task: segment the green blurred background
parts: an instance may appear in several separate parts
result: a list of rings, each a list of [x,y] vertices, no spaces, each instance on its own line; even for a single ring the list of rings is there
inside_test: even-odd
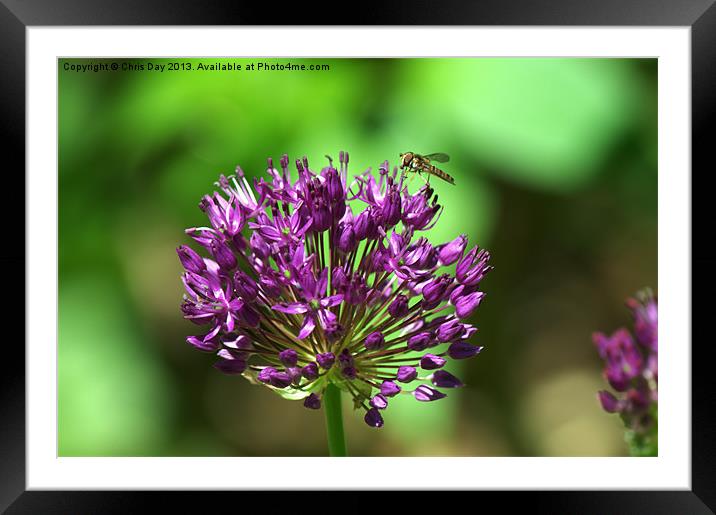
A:
[[[630,322],[622,301],[643,286],[657,287],[657,60],[532,58],[528,59],[290,59],[293,64],[330,64],[330,71],[120,72],[81,73],[63,70],[64,63],[85,64],[99,60],[59,60],[59,454],[63,456],[298,456],[326,454],[323,414],[212,369],[213,356],[194,351],[183,339],[198,328],[181,318],[181,268],[174,248],[189,241],[183,228],[206,224],[197,203],[221,173],[231,173],[238,163],[250,176],[264,174],[267,156],[308,157],[315,167],[324,166],[326,155],[349,150],[351,172],[358,173],[406,151],[449,153],[452,160],[443,168],[456,178],[457,186],[433,180],[446,210],[430,237],[438,243],[462,233],[492,252],[495,269],[482,284],[488,295],[472,320],[480,329],[473,341],[487,348],[478,358],[459,363],[457,370],[468,385],[437,403],[391,402],[383,430],[370,429],[346,403],[345,419],[350,454],[370,456],[627,456],[620,419],[600,411],[595,392],[604,386],[590,334],[595,330],[611,331]],[[287,63],[287,59],[221,59],[222,63]],[[214,62],[218,59],[196,60],[132,60],[133,64]]]

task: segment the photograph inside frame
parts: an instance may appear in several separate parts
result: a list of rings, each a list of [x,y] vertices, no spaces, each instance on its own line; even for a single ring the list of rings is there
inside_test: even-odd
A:
[[[58,455],[72,456],[658,456],[657,225],[657,59],[606,58],[385,58],[375,59],[223,58],[89,59],[58,60],[59,238]]]

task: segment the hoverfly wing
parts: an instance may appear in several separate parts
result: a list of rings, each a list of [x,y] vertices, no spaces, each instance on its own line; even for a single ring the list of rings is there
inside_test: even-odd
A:
[[[430,154],[423,156],[426,158],[430,160],[431,161],[439,162],[440,163],[444,163],[448,162],[450,158],[447,154],[443,153],[432,153],[434,154]]]

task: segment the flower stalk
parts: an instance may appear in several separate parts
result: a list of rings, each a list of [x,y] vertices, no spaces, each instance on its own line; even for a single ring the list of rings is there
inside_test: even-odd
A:
[[[347,451],[343,424],[343,420],[341,400],[341,391],[333,384],[329,384],[326,388],[324,395],[324,406],[326,422],[326,426],[329,455],[333,457],[343,457],[347,456]]]

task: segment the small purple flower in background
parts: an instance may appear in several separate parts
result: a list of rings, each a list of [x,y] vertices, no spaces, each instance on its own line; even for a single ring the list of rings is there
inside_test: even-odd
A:
[[[464,321],[477,309],[484,296],[478,284],[490,269],[488,252],[475,246],[466,252],[467,238],[464,234],[437,247],[415,233],[433,228],[442,210],[427,183],[411,194],[396,167],[391,174],[387,160],[375,175],[368,170],[350,180],[348,174],[348,154],[341,151],[337,170],[332,161],[319,172],[311,169],[306,158],[296,161],[296,178],[290,177],[288,155],[281,158],[279,171],[268,159],[268,179],[255,180],[252,188],[239,167],[229,179],[222,175],[216,184],[222,192],[204,196],[199,205],[209,218],[209,225],[185,231],[205,250],[206,258],[184,244],[176,250],[185,271],[182,278],[186,291],[182,305],[183,317],[206,329],[202,335],[187,337],[187,342],[201,351],[217,354],[216,369],[228,374],[241,374],[254,384],[264,385],[288,399],[301,400],[308,409],[321,409],[325,389],[332,383],[353,397],[355,407],[365,410],[364,421],[371,427],[383,427],[383,413],[395,395],[409,395],[420,402],[431,402],[447,396],[436,388],[458,388],[463,382],[442,369],[450,360],[475,357],[483,348],[468,342],[477,329]],[[456,275],[450,275],[441,267],[456,264]],[[614,374],[616,383],[626,380],[624,374]],[[646,339],[650,333],[647,327],[640,329]]]
[[[601,358],[605,361],[604,377],[616,393],[605,390],[598,392],[598,398],[603,409],[608,413],[619,413],[628,431],[627,438],[633,455],[656,455],[656,435],[658,400],[658,331],[657,302],[651,291],[647,289],[627,300],[626,305],[631,310],[634,322],[634,337],[627,329],[621,328],[609,336],[599,332],[593,334],[593,340]]]

